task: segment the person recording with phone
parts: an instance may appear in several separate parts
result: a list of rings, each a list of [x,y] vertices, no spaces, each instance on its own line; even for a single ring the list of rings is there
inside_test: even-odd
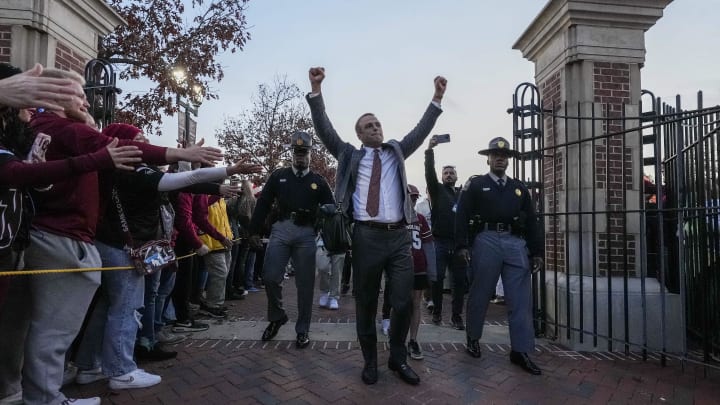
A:
[[[442,317],[444,280],[446,269],[450,270],[453,283],[452,288],[452,327],[458,330],[464,330],[465,326],[462,317],[462,309],[467,286],[466,276],[468,264],[454,256],[455,243],[454,239],[455,213],[460,188],[455,186],[458,177],[455,167],[450,165],[442,166],[442,182],[438,181],[435,166],[434,148],[440,143],[450,142],[450,134],[432,135],[425,153],[425,175],[427,188],[431,203],[431,215],[432,231],[435,242],[437,275],[436,280],[431,280],[432,321],[437,325],[441,324]]]
[[[498,279],[502,277],[508,309],[511,346],[510,361],[530,374],[540,375],[541,371],[528,356],[535,348],[532,314],[530,256],[535,271],[543,266],[543,244],[540,225],[536,219],[534,203],[526,186],[520,181],[506,176],[509,158],[517,158],[521,155],[510,147],[509,141],[498,136],[490,141],[489,148],[477,153],[488,156],[489,173],[481,176],[472,176],[463,186],[457,207],[455,233],[456,253],[459,258],[472,265],[468,275],[470,285],[467,306],[467,351],[473,358],[481,357],[479,340],[482,336],[485,316]]]

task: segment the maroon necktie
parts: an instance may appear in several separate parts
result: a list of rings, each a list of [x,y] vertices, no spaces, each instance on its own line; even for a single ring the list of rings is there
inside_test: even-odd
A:
[[[379,149],[375,149],[374,152],[373,163],[367,199],[366,210],[371,217],[375,217],[378,215],[379,207],[380,188],[381,172],[381,161],[379,155]]]

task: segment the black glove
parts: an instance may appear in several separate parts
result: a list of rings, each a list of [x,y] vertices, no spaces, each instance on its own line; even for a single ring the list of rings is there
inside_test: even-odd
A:
[[[261,239],[259,235],[251,235],[249,238],[248,243],[249,241],[249,246],[254,250],[258,250],[262,249],[262,244]]]

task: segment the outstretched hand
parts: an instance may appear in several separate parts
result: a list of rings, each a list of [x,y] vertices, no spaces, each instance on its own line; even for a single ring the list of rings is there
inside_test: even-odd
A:
[[[142,162],[141,156],[143,152],[135,146],[122,146],[118,147],[118,138],[114,138],[106,147],[116,169],[127,170],[134,170],[134,164],[138,164]]]
[[[214,163],[223,159],[223,154],[220,149],[212,147],[203,147],[204,139],[201,139],[200,141],[193,145],[181,150],[183,155],[184,155],[182,160],[193,162],[197,162],[209,165],[214,165]]]
[[[313,67],[309,69],[309,78],[311,85],[312,93],[321,93],[321,84],[325,77],[325,71],[324,67]]]
[[[434,80],[434,92],[433,101],[440,102],[442,99],[446,90],[447,84],[447,79],[442,76],[436,76]]]
[[[231,198],[237,196],[241,193],[242,189],[240,186],[236,185],[232,185],[222,184],[219,188],[219,194],[223,197],[227,198]]]
[[[227,175],[230,176],[237,174],[250,174],[262,172],[264,166],[257,164],[245,163],[238,161],[234,165],[227,167]]]
[[[43,70],[42,65],[36,64],[32,69],[5,79],[0,80],[0,104],[18,108],[29,108],[42,107],[54,110],[62,110],[69,106],[81,107],[85,96],[77,83],[70,79],[39,77]]]

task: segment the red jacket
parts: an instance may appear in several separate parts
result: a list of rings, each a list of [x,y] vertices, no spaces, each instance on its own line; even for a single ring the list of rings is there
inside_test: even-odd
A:
[[[203,245],[202,241],[198,238],[195,224],[193,222],[193,196],[191,193],[179,192],[174,206],[175,212],[175,217],[174,224],[177,231],[176,239],[179,244],[190,247],[193,250],[199,249]]]
[[[98,214],[100,207],[100,195],[97,171],[70,176],[62,181],[55,182],[53,187],[47,192],[39,193],[37,212],[33,222],[33,227],[58,235],[87,242],[93,241],[98,220]],[[30,125],[37,132],[42,132],[51,136],[52,140],[46,153],[46,161],[58,160],[94,152],[106,146],[113,140],[83,123],[60,117],[53,113],[47,112],[36,115]],[[165,164],[166,148],[125,140],[119,140],[119,146],[134,145],[143,151],[142,160],[147,163]]]

